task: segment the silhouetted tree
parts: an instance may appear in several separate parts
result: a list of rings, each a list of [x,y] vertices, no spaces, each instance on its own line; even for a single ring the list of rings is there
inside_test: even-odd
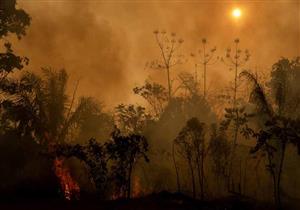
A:
[[[109,183],[108,166],[107,167],[108,157],[106,147],[107,146],[98,142],[94,139],[90,139],[87,144],[83,145],[78,144],[74,145],[68,144],[63,144],[56,146],[54,155],[57,157],[61,157],[68,158],[75,157],[84,162],[88,167],[89,174],[90,180],[92,180],[95,185],[97,192],[101,199],[106,198],[108,194],[108,190],[107,188]]]
[[[182,128],[182,129],[174,141],[174,143],[177,148],[180,155],[186,160],[191,174],[192,186],[193,197],[195,198],[196,194],[196,188],[195,179],[196,175],[194,173],[194,164],[196,165],[198,178],[199,179],[200,193],[202,200],[204,197],[204,159],[207,151],[206,150],[204,136],[205,135],[204,128],[204,124],[199,122],[197,118],[192,118],[186,122],[186,126]]]
[[[146,81],[144,85],[140,87],[136,87],[133,89],[134,93],[139,95],[143,97],[150,105],[153,111],[155,117],[158,118],[163,111],[164,107],[165,107],[168,100],[168,94],[166,90],[163,86],[159,84],[154,82],[152,83],[148,81]]]
[[[293,77],[288,77],[289,74],[294,75],[296,72],[299,73],[300,68],[299,58],[298,58],[291,62],[286,59],[282,59],[273,65],[271,84],[273,96],[275,96],[275,106],[273,107],[269,102],[263,89],[254,75],[247,71],[242,72],[241,75],[247,78],[253,85],[253,89],[250,96],[250,102],[256,104],[258,114],[262,115],[261,119],[264,123],[257,131],[253,129],[248,129],[248,134],[250,134],[257,139],[257,145],[250,151],[254,153],[261,150],[267,154],[268,162],[267,168],[270,172],[272,176],[274,189],[274,199],[278,208],[281,208],[281,193],[280,187],[282,170],[285,156],[286,146],[288,143],[292,143],[299,148],[300,136],[299,134],[300,128],[299,118],[289,114],[295,112],[292,108],[298,109],[298,106],[295,106],[295,102],[292,98],[288,99],[285,93],[292,88],[290,81],[294,79]],[[290,103],[288,111],[287,111],[286,106]]]
[[[74,128],[78,133],[75,140],[78,143],[90,138],[93,137],[100,140],[107,139],[111,136],[110,135],[114,128],[114,123],[112,114],[104,112],[103,107],[96,102],[93,104],[96,105],[94,111],[92,108],[91,112],[87,112],[83,113],[81,119],[82,119],[80,123]]]
[[[6,129],[10,126],[10,122],[8,122],[4,116],[3,103],[10,93],[11,92],[6,92],[8,86],[14,86],[14,84],[11,84],[11,80],[7,79],[7,75],[17,69],[20,70],[26,65],[28,64],[28,58],[15,55],[12,49],[12,45],[6,38],[11,34],[15,34],[19,40],[26,34],[26,30],[30,24],[30,18],[28,14],[24,10],[16,8],[16,0],[11,0],[7,1],[1,1],[0,6],[0,40],[3,40],[5,52],[0,52],[0,119],[0,134],[2,129]]]
[[[196,61],[195,68],[195,80],[198,81],[197,71],[197,67],[198,65],[202,65],[203,67],[203,97],[206,98],[207,92],[207,69],[208,65],[211,65],[216,63],[218,59],[218,57],[214,58],[214,54],[216,50],[216,47],[210,48],[212,49],[207,49],[207,39],[203,38],[202,41],[202,49],[200,50],[198,50],[198,54],[201,56],[200,59],[197,58],[198,57],[197,54],[192,53],[191,56],[196,58],[198,60],[200,60],[200,63],[196,63],[199,61]]]
[[[286,58],[282,58],[272,66],[271,76],[271,80],[267,85],[269,86],[273,100],[277,105],[276,109],[280,115],[288,117],[292,119],[298,119],[300,116],[299,112],[300,106],[300,89],[299,85],[300,77],[300,57],[290,60]]]
[[[173,67],[179,64],[183,64],[183,55],[177,53],[178,50],[183,42],[183,39],[179,38],[177,38],[175,33],[168,34],[164,31],[159,32],[158,30],[155,30],[154,33],[156,41],[160,50],[161,56],[161,58],[153,61],[146,65],[151,68],[161,70],[165,70],[167,74],[168,93],[169,101],[171,98],[173,93],[172,90],[172,81],[170,72]]]
[[[233,55],[230,53],[232,52],[230,48],[227,49],[225,58],[221,58],[222,63],[223,62],[230,67],[230,71],[233,67],[234,71],[234,78],[233,97],[232,101],[234,109],[238,104],[237,103],[237,95],[239,83],[238,82],[238,77],[240,68],[244,66],[246,64],[250,57],[250,54],[248,50],[244,50],[244,54],[241,49],[239,49],[239,44],[240,40],[238,38],[234,40],[235,46],[233,50]]]
[[[230,122],[235,122],[231,125],[233,125],[233,137],[231,153],[230,164],[229,168],[230,174],[229,179],[232,179],[232,172],[233,168],[232,165],[236,160],[236,150],[238,135],[240,131],[241,126],[247,121],[248,116],[246,116],[245,109],[239,102],[238,93],[238,87],[240,86],[239,79],[238,75],[239,75],[240,68],[244,66],[250,58],[250,54],[248,50],[242,51],[239,47],[240,40],[238,38],[234,40],[235,46],[233,50],[233,55],[230,48],[227,49],[225,58],[220,58],[226,65],[230,67],[230,71],[233,67],[234,71],[234,82],[233,89],[232,106],[229,108],[225,108],[225,119],[223,123],[225,125],[230,125]],[[229,191],[235,191],[234,186],[234,180],[232,180],[233,188]],[[240,188],[241,183],[239,183],[239,194],[241,186]]]
[[[228,170],[229,170],[230,145],[226,137],[226,134],[223,129],[218,129],[216,124],[213,124],[211,130],[211,134],[209,144],[209,154],[211,155],[212,159],[212,164],[211,166],[213,171],[217,178],[217,182],[220,178],[224,178],[228,183],[228,178],[229,174]],[[218,186],[220,183],[218,181]]]
[[[26,34],[26,30],[30,24],[30,18],[28,14],[22,9],[16,9],[16,0],[10,0],[6,1],[1,1],[0,8],[0,40],[4,40],[4,44],[5,52],[0,53],[0,89],[1,87],[1,82],[5,79],[7,75],[15,69],[21,70],[28,62],[28,60],[26,57],[22,57],[15,55],[12,49],[11,44],[6,38],[9,34],[15,34],[19,40]]]
[[[178,77],[180,85],[177,87],[176,91],[181,89],[182,91],[183,89],[185,97],[191,97],[189,96],[199,95],[199,86],[198,82],[195,77],[191,74],[187,72],[183,72],[179,74]]]
[[[91,112],[95,111],[94,107],[96,106],[91,98],[85,98],[83,97],[79,99],[78,105],[74,105],[74,100],[69,101],[66,90],[68,76],[65,70],[55,71],[48,69],[43,69],[43,78],[32,73],[25,73],[20,80],[11,80],[14,82],[6,83],[5,86],[5,91],[12,94],[13,97],[6,98],[2,105],[5,111],[5,118],[15,125],[16,131],[20,133],[20,136],[29,135],[40,145],[42,146],[46,154],[54,152],[56,146],[67,142],[74,138],[74,128],[80,128],[80,125],[84,124],[84,116]],[[54,164],[61,160],[54,158],[54,162],[53,168],[56,168]]]
[[[148,143],[145,137],[136,134],[132,134],[125,136],[121,135],[120,131],[117,128],[112,134],[111,140],[106,143],[106,146],[109,157],[109,159],[113,161],[112,170],[113,176],[116,182],[116,184],[120,191],[119,195],[124,196],[129,199],[131,195],[131,185],[132,173],[137,162],[142,158],[147,162],[149,161],[147,154],[148,150]]]
[[[141,134],[142,130],[146,124],[149,119],[150,121],[151,117],[148,113],[147,115],[145,108],[141,106],[136,106],[131,104],[127,105],[121,104],[115,108],[115,113],[116,119],[118,126],[123,134]]]

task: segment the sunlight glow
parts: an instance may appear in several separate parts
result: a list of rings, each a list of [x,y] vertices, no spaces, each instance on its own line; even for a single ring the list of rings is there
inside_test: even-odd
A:
[[[235,18],[240,18],[241,14],[241,10],[239,8],[235,8],[232,12],[232,16]]]

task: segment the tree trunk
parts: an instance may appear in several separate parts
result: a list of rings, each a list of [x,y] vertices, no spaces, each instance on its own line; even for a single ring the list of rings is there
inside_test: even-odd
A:
[[[201,163],[201,198],[203,201],[204,197],[204,155],[202,150]]]
[[[285,156],[285,152],[286,146],[285,140],[284,140],[281,145],[281,151],[282,149],[281,153],[279,166],[278,171],[278,173],[276,187],[277,188],[276,193],[278,205],[277,206],[278,209],[282,209],[281,198],[281,188],[280,190],[281,177],[283,166]]]
[[[133,163],[131,163],[129,169],[128,175],[127,186],[127,196],[126,194],[127,199],[130,199],[131,195],[131,178],[133,166]]]
[[[170,73],[170,69],[167,65],[167,72],[168,86],[168,91],[169,101],[171,99],[172,89],[171,91],[171,86]]]
[[[278,200],[277,185],[276,178],[275,169],[274,169],[272,160],[271,156],[271,152],[267,149],[267,153],[268,161],[270,169],[271,177],[272,175],[273,186],[273,190],[274,202],[277,207],[279,206],[278,204]]]
[[[190,168],[192,181],[192,186],[193,198],[195,199],[196,198],[196,194],[195,181],[193,167],[191,161],[192,160],[188,160],[188,163]]]
[[[178,169],[175,158],[175,150],[174,146],[175,146],[173,142],[172,149],[172,156],[175,169],[176,174],[177,188],[177,192],[181,192],[180,184],[179,175]]]
[[[199,155],[198,156],[196,160],[197,166],[198,179],[200,188],[201,199],[203,199],[202,197],[203,193],[202,178],[201,167]]]

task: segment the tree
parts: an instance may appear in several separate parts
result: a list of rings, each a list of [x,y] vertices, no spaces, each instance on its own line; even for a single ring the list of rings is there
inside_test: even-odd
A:
[[[131,185],[132,173],[136,164],[139,159],[143,158],[146,162],[150,162],[147,155],[148,149],[148,143],[145,137],[135,134],[131,134],[126,136],[121,135],[120,130],[116,129],[112,134],[110,141],[106,143],[107,152],[110,158],[113,162],[112,169],[113,176],[116,182],[117,187],[120,191],[120,196],[122,197],[124,196],[129,199],[131,195]]]
[[[300,127],[299,118],[294,119],[295,117],[289,114],[295,112],[292,107],[296,109],[299,107],[294,104],[296,101],[286,98],[287,89],[293,88],[289,82],[287,74],[295,74],[294,70],[299,73],[300,67],[299,60],[298,58],[291,62],[286,59],[282,59],[273,65],[271,76],[272,95],[275,96],[275,104],[274,108],[269,102],[262,87],[255,76],[247,70],[240,74],[245,77],[254,85],[250,97],[250,102],[256,104],[257,111],[259,115],[262,115],[261,119],[264,123],[257,131],[253,129],[248,129],[248,134],[250,134],[257,139],[257,144],[250,152],[255,153],[258,151],[262,151],[267,154],[268,162],[267,168],[272,177],[274,189],[274,200],[278,208],[281,208],[281,190],[280,186],[285,154],[286,144],[291,143],[297,146],[299,152]],[[287,112],[286,106],[291,103]]]
[[[132,104],[127,105],[121,104],[115,108],[116,112],[115,114],[116,118],[116,120],[120,129],[123,134],[140,134],[145,125],[146,125],[147,121],[151,119],[150,115],[146,113],[145,108],[141,106],[136,106]]]
[[[218,129],[216,124],[213,124],[211,130],[211,134],[209,144],[209,154],[211,155],[212,159],[212,164],[211,166],[213,171],[217,178],[218,186],[220,183],[218,182],[220,178],[225,178],[227,182],[228,180],[228,175],[229,177],[228,171],[229,167],[230,147],[230,146],[226,137],[226,134],[223,129]]]
[[[9,84],[11,80],[7,79],[7,75],[17,69],[20,70],[26,65],[28,64],[28,58],[15,55],[12,49],[12,45],[6,38],[11,34],[15,34],[19,40],[26,34],[26,30],[30,24],[30,18],[28,14],[24,10],[20,9],[16,9],[16,0],[10,0],[8,1],[1,1],[0,8],[0,40],[4,41],[3,45],[6,52],[0,52],[0,96],[6,95],[3,92],[3,86],[8,86],[14,84]],[[9,124],[3,116],[3,110],[2,106],[4,100],[0,98],[0,116],[1,118],[0,131],[7,128],[8,124]]]
[[[75,94],[73,94],[73,99],[69,101],[66,91],[68,77],[65,70],[55,71],[49,68],[43,68],[43,77],[40,77],[32,73],[25,73],[20,80],[12,80],[4,85],[3,90],[8,93],[13,94],[13,97],[6,99],[3,103],[3,107],[5,111],[5,116],[10,123],[11,124],[15,125],[15,129],[22,135],[30,135],[39,144],[44,147],[44,153],[49,154],[53,153],[57,145],[65,143],[71,140],[74,136],[74,128],[84,124],[84,116],[91,112],[95,111],[95,109],[91,109],[96,106],[91,98],[80,98],[77,106],[74,105],[75,101]],[[63,161],[57,157],[54,157],[53,165],[54,169],[63,164],[56,164]],[[61,182],[64,181],[59,178]]]
[[[218,59],[218,56],[215,60],[214,58],[214,54],[216,50],[216,47],[210,48],[212,49],[207,50],[207,41],[204,37],[202,40],[202,50],[198,50],[198,54],[201,56],[199,65],[202,65],[203,67],[203,97],[206,98],[207,92],[207,69],[208,65],[211,65],[216,63]],[[198,81],[197,73],[197,69],[195,71],[195,80]],[[196,54],[192,53],[191,55],[192,57],[196,57]],[[198,63],[196,63],[195,66],[196,69],[198,65]],[[197,57],[196,59],[198,60]]]
[[[28,60],[26,57],[22,57],[15,55],[12,49],[11,44],[6,38],[9,34],[15,34],[19,40],[26,34],[26,30],[30,24],[30,18],[28,14],[24,10],[20,9],[16,9],[16,0],[9,0],[7,1],[1,1],[0,8],[0,18],[1,22],[0,27],[0,39],[4,41],[4,47],[6,51],[0,54],[0,89],[1,87],[1,83],[6,77],[10,73],[15,69],[21,70],[24,65],[28,64]]]
[[[236,160],[236,155],[235,153],[237,144],[238,136],[240,132],[241,126],[246,123],[249,116],[245,112],[245,108],[239,103],[238,96],[238,87],[240,86],[239,81],[239,76],[238,78],[240,68],[244,66],[250,58],[250,54],[248,50],[243,51],[239,48],[239,44],[240,40],[238,39],[234,39],[235,47],[232,56],[231,51],[229,47],[226,52],[226,57],[221,59],[226,65],[230,67],[230,71],[233,67],[234,71],[234,82],[233,89],[232,106],[229,108],[225,108],[225,119],[223,123],[222,123],[224,128],[228,128],[230,122],[234,122],[233,125],[233,137],[231,153],[230,164],[229,168],[230,174],[234,174],[232,172],[233,168],[232,165]],[[241,183],[239,183],[239,192],[241,187],[240,188]],[[234,186],[234,180],[232,180],[233,184],[233,188]],[[231,191],[235,191],[235,189],[229,190]],[[229,179],[233,179],[230,176]]]
[[[68,144],[57,145],[55,149],[54,156],[59,157],[68,158],[75,157],[84,162],[88,166],[89,172],[89,176],[95,185],[97,193],[101,199],[105,199],[107,195],[108,179],[109,179],[108,174],[108,157],[106,147],[106,145],[98,142],[94,139],[90,139],[87,144],[83,145],[78,144],[74,145]]]
[[[182,128],[176,139],[174,140],[174,144],[177,148],[179,153],[187,162],[189,169],[191,173],[192,185],[193,196],[195,199],[196,193],[196,189],[194,169],[194,163],[196,166],[200,189],[200,195],[202,200],[204,197],[204,160],[207,152],[206,150],[204,136],[205,135],[204,128],[204,124],[199,122],[197,118],[192,118],[186,122],[186,126]]]
[[[177,53],[178,49],[179,49],[183,42],[183,39],[179,38],[180,39],[176,38],[176,34],[174,33],[168,34],[164,31],[158,32],[160,31],[156,30],[154,32],[155,38],[161,54],[161,58],[153,61],[146,65],[153,69],[164,70],[165,70],[167,74],[168,94],[169,101],[171,98],[173,93],[172,90],[172,81],[170,72],[173,67],[179,64],[183,64],[183,55]]]
[[[114,128],[114,124],[113,117],[110,113],[106,113],[97,102],[93,105],[98,105],[94,108],[98,108],[95,110],[90,112],[86,112],[85,115],[82,115],[82,119],[78,126],[76,126],[75,130],[78,134],[76,136],[75,141],[79,143],[80,142],[84,141],[92,137],[96,139],[102,140],[107,139],[109,138],[111,133]]]
[[[146,80],[144,85],[140,87],[136,87],[133,89],[134,93],[139,95],[143,97],[150,105],[153,111],[155,117],[158,118],[163,111],[168,99],[168,94],[166,90],[163,86],[159,84],[154,82],[152,83]]]
[[[300,105],[300,89],[298,84],[300,79],[300,57],[290,60],[286,58],[282,58],[272,66],[271,76],[271,80],[267,85],[269,86],[273,100],[276,104],[276,109],[279,114],[288,117],[292,119],[296,119],[300,117],[299,113]]]
[[[187,162],[188,169],[190,173],[192,185],[192,190],[193,198],[197,197],[196,196],[196,191],[195,174],[194,167],[193,165],[195,157],[193,151],[193,143],[191,138],[185,138],[185,134],[182,132],[181,131],[175,140],[174,139],[174,144],[175,144],[181,157]]]
[[[241,49],[239,49],[239,44],[240,40],[238,38],[234,40],[235,46],[234,51],[232,56],[231,53],[231,49],[229,48],[227,49],[225,58],[221,58],[221,61],[225,64],[230,67],[230,71],[233,67],[234,69],[234,79],[233,96],[232,101],[234,109],[238,104],[237,103],[237,99],[238,85],[239,87],[238,80],[239,72],[240,68],[244,66],[246,64],[250,57],[250,54],[248,50],[244,50],[244,54]]]
[[[180,84],[177,88],[176,91],[181,89],[184,93],[185,97],[189,97],[197,95],[199,95],[199,84],[196,78],[191,74],[187,72],[181,72],[178,76],[178,77]]]

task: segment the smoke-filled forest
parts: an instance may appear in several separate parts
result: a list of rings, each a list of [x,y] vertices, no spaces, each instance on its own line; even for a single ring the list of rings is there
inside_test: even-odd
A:
[[[300,209],[300,96],[300,1],[157,1],[27,0],[0,0],[0,209],[42,209],[157,210],[164,209],[247,210]]]

